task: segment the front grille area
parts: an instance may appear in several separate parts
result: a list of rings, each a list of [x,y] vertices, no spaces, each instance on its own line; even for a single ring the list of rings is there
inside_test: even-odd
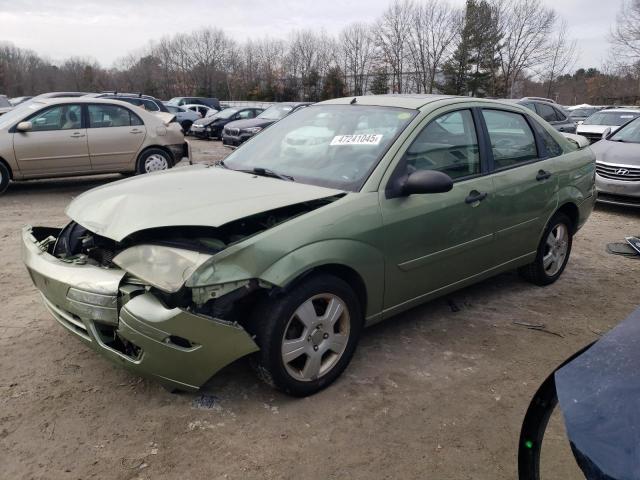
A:
[[[640,181],[640,167],[631,167],[600,163],[596,163],[596,171],[602,178],[612,179],[622,181]]]
[[[585,137],[591,142],[589,143],[594,143],[602,139],[602,134],[594,133],[579,133],[577,134]]]
[[[227,130],[227,134],[233,136],[239,136],[240,132],[241,131],[237,128],[228,128],[230,129],[225,129]]]
[[[620,205],[631,206],[635,206],[640,207],[640,197],[633,197],[617,195],[610,194],[604,193],[599,193],[597,198],[600,202]]]

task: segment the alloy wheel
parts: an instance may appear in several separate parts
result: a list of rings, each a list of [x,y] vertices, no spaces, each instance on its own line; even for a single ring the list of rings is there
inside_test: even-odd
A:
[[[543,267],[546,274],[550,277],[552,277],[558,273],[562,267],[567,256],[569,243],[569,235],[567,225],[560,223],[550,230],[546,240],[545,248],[543,258]]]
[[[323,293],[311,297],[298,307],[287,323],[282,340],[281,350],[282,360],[288,374],[300,381],[313,381],[327,374],[339,361],[346,349],[350,333],[350,316],[346,303],[335,294]]]

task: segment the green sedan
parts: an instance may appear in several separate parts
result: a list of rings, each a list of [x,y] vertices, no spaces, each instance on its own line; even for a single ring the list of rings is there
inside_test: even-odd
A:
[[[242,356],[249,356],[261,379],[295,397],[313,394],[335,381],[351,361],[364,328],[422,303],[514,268],[535,285],[549,285],[558,279],[567,265],[574,235],[586,221],[596,201],[594,153],[571,142],[528,109],[516,105],[470,98],[423,95],[392,95],[336,99],[302,109],[249,140],[215,168],[199,165],[119,181],[92,190],[76,198],[65,211],[72,221],[63,228],[24,227],[22,258],[49,311],[64,328],[101,354],[134,372],[155,378],[169,389],[197,390],[217,371]]]

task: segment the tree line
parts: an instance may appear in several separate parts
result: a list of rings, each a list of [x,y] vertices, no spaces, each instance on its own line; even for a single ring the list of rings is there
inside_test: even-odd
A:
[[[299,30],[291,32],[286,40],[270,38],[236,41],[220,28],[209,28],[165,37],[121,59],[111,68],[106,68],[91,60],[72,57],[56,64],[32,51],[9,44],[0,44],[0,92],[10,96],[28,95],[48,91],[96,91],[113,90],[144,93],[161,98],[190,95],[217,97],[221,99],[276,101],[297,100],[314,101],[346,95],[394,93],[443,93],[484,97],[517,97],[529,94],[552,97],[563,103],[579,103],[594,98],[605,100],[606,85],[617,84],[620,88],[615,93],[635,102],[640,86],[637,63],[640,52],[640,40],[632,38],[638,31],[633,14],[640,16],[640,0],[626,0],[611,39],[630,53],[627,65],[605,72],[593,69],[571,73],[577,58],[576,43],[567,37],[567,25],[552,8],[546,7],[541,0],[468,0],[463,7],[456,7],[444,0],[393,0],[375,22],[349,24],[338,35],[332,36],[321,30]]]

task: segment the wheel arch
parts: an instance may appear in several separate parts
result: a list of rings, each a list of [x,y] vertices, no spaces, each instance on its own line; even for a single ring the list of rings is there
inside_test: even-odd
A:
[[[4,165],[7,169],[9,172],[9,179],[12,180],[14,179],[14,174],[13,170],[10,165],[4,158],[0,157],[0,163]]]
[[[136,168],[139,168],[140,159],[144,153],[151,149],[158,149],[163,151],[168,154],[173,164],[172,167],[176,162],[174,156],[170,149],[164,146],[160,145],[151,145],[142,149],[138,154],[136,161]]]
[[[325,264],[319,265],[310,268],[296,277],[283,288],[284,293],[299,284],[307,277],[314,274],[328,274],[339,278],[344,281],[352,287],[357,297],[363,316],[367,314],[368,294],[365,282],[361,275],[353,268],[343,264],[335,263],[329,263]]]
[[[580,215],[578,206],[572,202],[566,202],[558,208],[554,214],[559,212],[564,214],[571,220],[572,234],[575,233],[579,224],[579,219]]]

